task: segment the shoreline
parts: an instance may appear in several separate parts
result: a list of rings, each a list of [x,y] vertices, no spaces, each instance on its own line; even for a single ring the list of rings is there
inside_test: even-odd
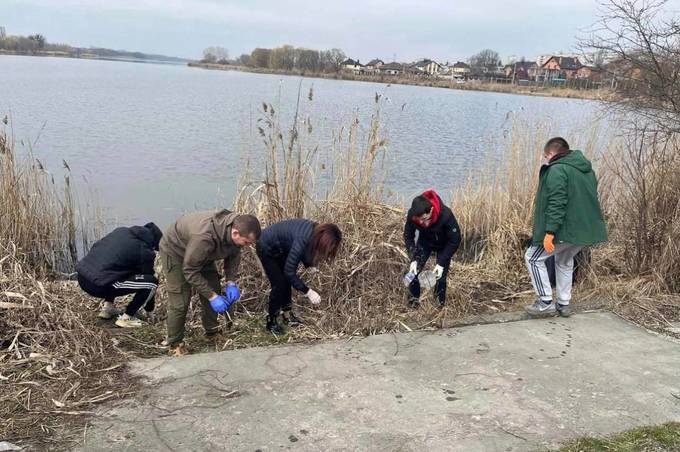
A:
[[[39,51],[35,53],[16,52],[0,49],[0,56],[13,56],[36,57],[44,58],[49,57],[69,59],[92,60],[135,63],[159,64],[172,65],[183,65],[188,64],[186,60],[179,61],[169,60],[134,58],[121,58],[102,56],[91,54],[77,55],[70,53],[58,51]]]
[[[595,90],[578,90],[569,88],[551,87],[530,87],[496,83],[474,83],[457,84],[453,80],[437,79],[414,79],[392,76],[385,76],[357,75],[343,72],[331,73],[309,73],[297,71],[287,71],[210,63],[188,62],[187,67],[209,70],[233,71],[260,74],[281,75],[344,81],[359,81],[373,83],[417,86],[480,92],[489,92],[544,97],[553,97],[599,101],[606,102],[612,100],[612,93],[609,89]]]

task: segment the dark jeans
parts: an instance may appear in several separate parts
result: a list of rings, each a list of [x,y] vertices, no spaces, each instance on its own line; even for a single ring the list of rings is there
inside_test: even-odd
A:
[[[262,252],[258,248],[257,253],[267,277],[271,285],[271,290],[269,300],[268,312],[270,316],[277,316],[282,310],[286,311],[290,311],[292,307],[292,288],[290,283],[284,273],[284,268],[286,256],[271,256]]]
[[[437,254],[442,250],[433,248],[429,243],[423,242],[417,242],[416,246],[415,259],[418,264],[419,271],[422,271],[432,252],[436,252]],[[439,300],[440,304],[444,304],[446,297],[446,281],[450,266],[450,260],[448,260],[443,267],[444,268],[442,276],[437,282],[434,288]],[[419,279],[415,278],[409,287],[411,295],[416,299],[420,297],[421,289]]]
[[[157,278],[153,275],[134,275],[124,280],[118,281],[105,286],[96,285],[78,274],[78,282],[81,288],[87,293],[93,297],[103,299],[109,302],[113,302],[117,297],[134,294],[133,298],[126,308],[125,313],[130,316],[134,316],[143,305],[147,312],[153,311],[155,304],[155,295],[158,284]]]

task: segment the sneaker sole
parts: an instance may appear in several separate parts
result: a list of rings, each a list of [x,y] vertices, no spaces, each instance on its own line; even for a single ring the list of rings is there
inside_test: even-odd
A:
[[[533,313],[525,310],[525,311],[529,317],[534,318],[545,318],[557,316],[559,314],[555,311],[549,311],[537,313]]]
[[[143,324],[139,323],[130,323],[117,320],[115,323],[116,326],[123,328],[139,328],[143,326]]]

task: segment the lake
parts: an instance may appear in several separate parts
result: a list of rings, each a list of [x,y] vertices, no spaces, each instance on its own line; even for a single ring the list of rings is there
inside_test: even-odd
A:
[[[333,133],[358,115],[365,127],[375,108],[375,93],[384,95],[382,113],[384,129],[389,141],[387,182],[390,188],[407,198],[431,186],[446,195],[481,169],[507,141],[507,132],[513,120],[523,121],[531,127],[544,127],[550,134],[563,135],[578,149],[581,132],[591,124],[598,113],[598,103],[590,101],[348,81],[343,81],[227,71],[212,71],[182,66],[38,57],[0,56],[0,118],[8,112],[20,150],[29,148],[56,177],[63,173],[62,160],[68,162],[82,195],[93,192],[108,221],[121,224],[141,223],[152,220],[165,227],[184,211],[231,205],[238,179],[249,156],[258,171],[264,146],[256,128],[263,102],[274,104],[286,122],[291,123],[301,85],[301,113],[311,118],[320,153],[328,153]],[[306,96],[313,85],[313,101]]]

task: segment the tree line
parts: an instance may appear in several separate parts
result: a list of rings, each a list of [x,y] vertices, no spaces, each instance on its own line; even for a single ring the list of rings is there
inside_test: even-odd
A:
[[[243,54],[234,60],[229,60],[229,52],[222,47],[209,47],[204,50],[202,61],[207,63],[234,64],[258,68],[289,71],[311,72],[315,73],[324,72],[335,72],[340,71],[342,63],[347,57],[341,49],[316,50],[288,45],[272,48],[256,48],[249,54]]]

